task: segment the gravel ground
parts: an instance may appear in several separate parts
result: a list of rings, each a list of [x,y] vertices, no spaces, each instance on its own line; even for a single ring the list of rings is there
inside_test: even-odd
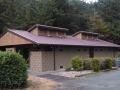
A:
[[[67,80],[71,80],[75,78],[77,76],[79,76],[92,73],[94,72],[91,70],[86,70],[84,71],[72,71],[68,72],[64,71],[60,72],[49,73],[51,74],[40,75],[39,77],[45,78],[53,80],[57,82],[62,82]]]
[[[67,72],[65,71],[61,72],[51,73],[51,75],[64,76],[62,77],[75,78],[77,76],[79,76],[92,73],[94,72],[91,70],[85,70],[83,71],[71,71]]]
[[[115,71],[110,71],[102,73],[97,74],[90,76],[86,77],[76,78],[73,80],[68,80],[62,83],[65,85],[71,85],[76,86],[76,89],[74,90],[120,90],[120,70],[113,70]],[[62,88],[64,88],[62,85],[56,89],[59,90],[71,90],[73,89],[69,89],[69,87],[65,89]],[[80,89],[77,89],[77,87],[80,87]]]

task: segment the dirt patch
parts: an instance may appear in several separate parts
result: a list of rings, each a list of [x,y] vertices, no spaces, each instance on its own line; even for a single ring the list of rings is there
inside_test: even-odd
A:
[[[28,82],[28,88],[22,90],[52,90],[54,86],[61,85],[63,84],[56,82],[49,79],[38,77],[30,75],[29,76],[28,80],[29,84]]]

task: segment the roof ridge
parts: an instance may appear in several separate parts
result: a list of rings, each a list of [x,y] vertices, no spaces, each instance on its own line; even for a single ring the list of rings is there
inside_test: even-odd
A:
[[[64,31],[68,31],[70,29],[65,28],[57,27],[45,25],[39,24],[35,24],[35,25],[31,27],[31,28],[27,30],[29,32],[35,28],[38,27],[44,28],[53,29]]]

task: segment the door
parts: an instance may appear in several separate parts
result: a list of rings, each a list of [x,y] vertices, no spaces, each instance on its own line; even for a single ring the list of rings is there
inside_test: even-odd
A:
[[[89,48],[89,57],[92,58],[94,57],[94,48]]]
[[[26,61],[29,66],[29,49],[27,48],[23,48],[23,59],[24,57]]]

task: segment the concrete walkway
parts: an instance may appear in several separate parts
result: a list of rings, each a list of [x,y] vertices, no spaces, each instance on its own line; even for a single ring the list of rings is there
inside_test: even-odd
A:
[[[116,71],[111,71],[103,73],[97,74],[90,76],[83,77],[77,78],[70,80],[64,81],[63,84],[64,82],[64,86],[60,86],[55,88],[55,90],[120,90],[120,70],[114,70]]]

